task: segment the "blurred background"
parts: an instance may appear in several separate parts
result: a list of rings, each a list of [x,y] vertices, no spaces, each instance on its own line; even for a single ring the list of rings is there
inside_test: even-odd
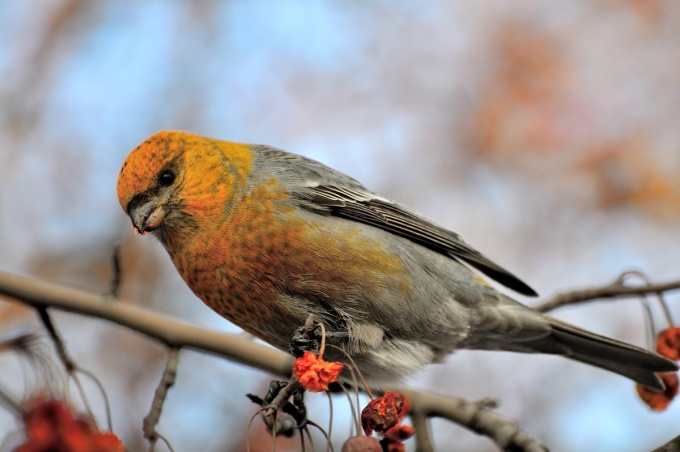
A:
[[[189,293],[158,243],[134,235],[114,191],[119,168],[127,153],[147,136],[161,129],[180,129],[231,141],[268,144],[317,159],[358,179],[374,190],[408,205],[463,235],[470,243],[532,285],[545,299],[559,291],[609,283],[625,270],[640,269],[657,282],[680,278],[680,2],[658,0],[524,1],[244,1],[206,2],[48,0],[37,2],[10,0],[0,3],[0,269],[103,292],[110,288],[112,248],[121,244],[124,300],[216,330],[238,332]],[[557,451],[649,450],[678,435],[679,402],[662,414],[652,413],[638,400],[632,383],[615,375],[560,358],[489,352],[459,352],[442,365],[433,365],[410,381],[414,386],[474,400],[489,396],[502,402],[499,410]],[[184,350],[176,387],[172,389],[159,428],[178,450],[244,451],[246,423],[256,408],[243,394],[265,392],[270,375]],[[55,320],[78,364],[99,376],[111,397],[115,429],[131,451],[146,449],[140,429],[166,358],[164,347],[102,321],[56,313]],[[555,312],[556,316],[606,335],[645,345],[644,316],[638,300],[594,303]],[[433,437],[442,450],[495,450],[491,442],[443,421],[432,422]],[[0,301],[0,336],[37,327],[35,313],[16,304]],[[2,357],[0,382],[19,397],[25,391],[22,368],[15,358]],[[337,398],[334,437],[338,449],[349,429],[344,399]],[[325,397],[309,397],[311,418],[323,424],[329,411]],[[0,439],[17,428],[9,414],[0,410]],[[295,450],[299,443],[282,441],[279,450]],[[667,298],[675,312],[680,302],[678,294]],[[251,430],[255,439],[263,433],[259,420]],[[104,411],[93,394],[101,426]]]

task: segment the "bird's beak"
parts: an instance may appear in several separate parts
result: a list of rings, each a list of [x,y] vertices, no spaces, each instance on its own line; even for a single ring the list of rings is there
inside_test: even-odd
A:
[[[165,206],[152,200],[148,201],[138,205],[134,205],[129,211],[129,215],[131,219],[136,233],[144,234],[157,229],[161,226],[167,213],[167,210]]]

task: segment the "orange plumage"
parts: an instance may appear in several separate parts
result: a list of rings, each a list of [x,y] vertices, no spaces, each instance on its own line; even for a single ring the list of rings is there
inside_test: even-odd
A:
[[[294,332],[311,313],[325,324],[329,340],[352,355],[365,377],[381,382],[396,380],[432,362],[440,361],[455,349],[467,348],[562,354],[624,375],[649,387],[663,388],[655,373],[678,369],[674,363],[644,350],[581,330],[540,314],[496,291],[463,262],[519,293],[536,295],[530,287],[465,243],[459,235],[437,225],[404,206],[369,191],[356,180],[312,160],[266,146],[237,144],[180,132],[158,132],[134,149],[124,163],[118,178],[118,199],[139,233],[151,232],[162,242],[183,279],[198,297],[223,317],[277,347],[286,350]],[[327,350],[331,361],[342,359],[342,355]]]
[[[399,261],[350,229],[346,235],[333,235],[295,214],[294,208],[285,202],[290,192],[280,185],[273,174],[261,174],[256,185],[249,181],[255,157],[248,145],[219,141],[179,132],[159,132],[134,149],[122,167],[118,191],[121,206],[127,206],[134,196],[156,180],[158,169],[180,164],[187,168],[178,179],[173,201],[184,214],[182,218],[165,218],[164,227],[155,231],[182,277],[195,294],[214,310],[247,331],[282,348],[286,347],[295,328],[303,325],[308,313],[299,305],[278,303],[279,293],[312,296],[316,299],[351,297],[351,287],[372,286],[399,283],[403,270]],[[407,290],[405,278],[400,285]]]

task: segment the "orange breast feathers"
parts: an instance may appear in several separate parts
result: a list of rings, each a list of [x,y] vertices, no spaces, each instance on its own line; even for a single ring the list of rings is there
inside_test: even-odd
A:
[[[174,252],[172,241],[166,245],[178,269],[189,286],[210,307],[244,329],[259,335],[264,325],[291,321],[298,326],[303,324],[311,306],[349,306],[360,302],[366,294],[397,287],[407,295],[410,283],[402,263],[397,257],[386,252],[385,247],[371,241],[349,222],[334,218],[325,218],[301,210],[289,202],[287,189],[279,186],[275,178],[267,183],[252,187],[237,205],[225,212],[223,221],[212,221],[213,227],[201,229],[191,242],[194,246],[188,248],[185,243],[178,247],[181,252]],[[282,302],[282,295],[286,295],[286,301]]]

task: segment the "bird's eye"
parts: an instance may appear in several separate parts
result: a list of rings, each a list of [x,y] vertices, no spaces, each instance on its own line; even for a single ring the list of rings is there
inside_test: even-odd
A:
[[[169,186],[173,183],[175,179],[175,175],[173,171],[169,170],[166,170],[161,173],[159,177],[159,181],[160,185],[165,186]]]

